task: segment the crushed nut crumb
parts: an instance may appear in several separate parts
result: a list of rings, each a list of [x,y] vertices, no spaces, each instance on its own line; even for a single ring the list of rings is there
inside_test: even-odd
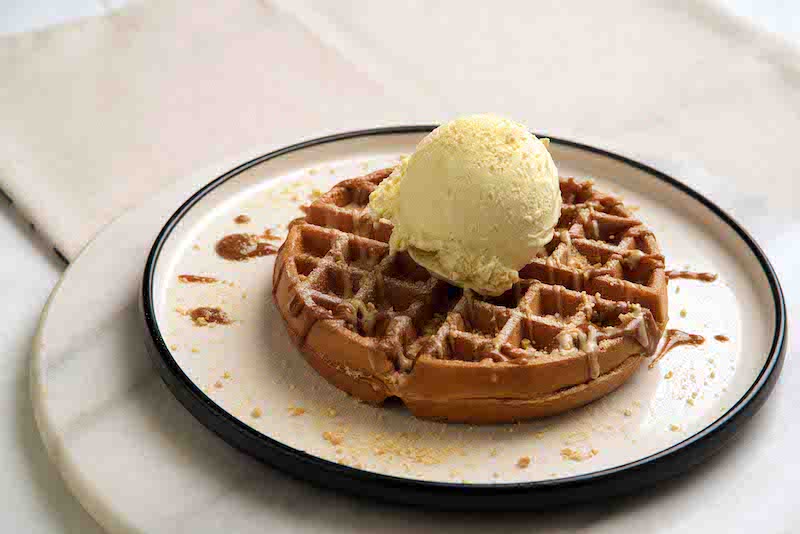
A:
[[[673,377],[673,373],[670,369],[664,376],[665,379],[671,379]]]
[[[306,413],[306,409],[305,409],[301,407],[290,407],[288,410],[291,417],[301,416]]]
[[[255,407],[251,412],[251,416],[254,418],[260,418],[263,414],[263,410],[259,407]]]
[[[526,456],[524,456],[519,458],[516,465],[520,468],[522,469],[526,468],[530,465],[531,461],[530,457]]]
[[[339,445],[343,442],[344,438],[340,432],[334,432],[326,431],[321,434],[323,438],[334,446]]]
[[[596,449],[591,449],[588,453],[584,453],[579,450],[574,449],[570,448],[563,448],[560,452],[562,459],[566,461],[570,461],[581,462],[590,458],[598,454],[600,452]]]
[[[681,309],[680,311],[680,315],[683,319],[684,318],[687,316],[687,312],[686,309]]]

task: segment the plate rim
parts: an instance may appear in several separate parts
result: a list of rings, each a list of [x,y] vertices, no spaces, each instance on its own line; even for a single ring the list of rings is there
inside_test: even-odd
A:
[[[756,413],[772,391],[783,366],[786,351],[787,317],[785,298],[776,272],[758,243],[737,221],[704,195],[669,175],[645,164],[607,150],[562,138],[541,134],[536,137],[548,137],[553,143],[603,156],[640,170],[692,197],[734,230],[758,261],[767,279],[775,309],[775,328],[768,356],[761,370],[747,390],[734,405],[709,425],[678,443],[640,459],[618,466],[573,476],[537,481],[502,483],[464,483],[429,481],[382,474],[336,463],[287,445],[253,428],[236,418],[204,393],[185,373],[172,356],[156,320],[153,293],[155,271],[162,248],[185,214],[205,196],[228,180],[257,165],[290,153],[320,145],[362,137],[431,132],[437,125],[421,124],[375,128],[344,132],[299,142],[264,154],[239,165],[217,177],[195,192],[171,215],[154,240],[145,264],[139,301],[148,352],[161,378],[172,393],[195,418],[225,441],[250,456],[290,474],[318,485],[393,502],[443,509],[529,509],[549,507],[632,492],[682,473],[710,457],[736,434],[740,425]]]

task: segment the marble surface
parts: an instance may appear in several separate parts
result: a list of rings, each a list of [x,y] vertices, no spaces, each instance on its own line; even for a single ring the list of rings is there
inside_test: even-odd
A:
[[[524,531],[534,525],[577,529],[592,524],[600,531],[612,531],[624,516],[630,524],[645,530],[656,524],[684,531],[705,531],[723,528],[730,532],[788,532],[800,521],[797,510],[790,508],[794,483],[800,475],[795,445],[800,437],[796,428],[785,423],[794,419],[794,408],[800,400],[800,373],[794,368],[791,355],[798,347],[795,329],[787,365],[771,401],[743,431],[738,443],[689,476],[663,485],[650,493],[571,511],[509,518],[509,531]],[[64,267],[6,201],[0,199],[0,256],[4,257],[2,294],[5,305],[0,311],[4,327],[0,342],[5,364],[0,368],[4,397],[0,406],[4,428],[0,451],[0,462],[4,475],[0,488],[0,514],[11,531],[40,532],[102,532],[71,495],[48,459],[34,425],[27,383],[28,354],[40,311]],[[278,509],[278,525],[293,526],[295,531],[313,531],[320,523],[341,531],[350,528],[364,530],[380,525],[397,532],[410,526],[422,532],[444,530],[452,518],[443,514],[427,515],[408,513],[400,517],[382,506],[374,506],[311,489],[274,473],[262,481],[249,481],[241,469],[231,474],[227,486],[220,487],[217,499],[223,505],[231,487],[242,487],[252,509],[258,512],[266,501],[270,510]],[[769,210],[771,195],[757,205],[738,205],[735,193],[726,193],[727,182],[696,170],[693,183],[706,190],[722,190],[724,204],[760,239],[774,263],[787,292],[791,318],[798,314],[800,254],[786,243],[800,231],[800,219],[796,214]],[[3,32],[22,31],[104,9],[102,4],[72,0],[48,3],[6,2],[0,8]],[[785,31],[788,39],[798,39],[790,20],[797,20],[797,6],[776,2],[732,1],[726,2],[743,14],[749,13],[772,29]],[[167,394],[155,387],[153,406],[163,400],[167,409],[174,409]],[[487,529],[491,520],[475,517],[475,528]],[[687,167],[674,165],[666,170],[681,171]],[[221,528],[235,529],[235,525],[217,525]]]

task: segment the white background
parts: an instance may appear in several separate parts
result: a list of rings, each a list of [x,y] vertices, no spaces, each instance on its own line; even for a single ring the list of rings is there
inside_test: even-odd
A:
[[[16,213],[6,198],[0,198],[0,297],[3,303],[0,307],[0,351],[4,364],[0,366],[0,513],[3,532],[78,532],[92,534],[101,530],[68,492],[46,455],[34,423],[28,390],[28,363],[31,341],[42,309],[48,295],[66,266]],[[747,470],[771,464],[776,471],[775,483],[786,485],[785,498],[776,500],[774,490],[771,498],[761,506],[743,501],[758,498],[758,488],[731,487],[731,492],[742,495],[740,499],[725,500],[744,504],[736,510],[715,510],[720,515],[740,516],[740,527],[758,528],[761,532],[793,532],[792,526],[785,523],[786,514],[770,514],[770,508],[789,506],[797,500],[796,488],[780,469],[786,452],[773,447],[770,439],[782,425],[775,425],[774,420],[778,413],[793,413],[779,381],[777,391],[765,409],[748,425],[734,451],[712,461],[726,464],[726,468]],[[10,1],[0,2],[0,34],[27,31],[89,15],[97,15],[125,2],[121,0],[92,1],[88,0]],[[723,0],[723,4],[738,14],[800,46],[800,4],[777,0]],[[692,476],[725,476],[716,465]],[[772,462],[748,462],[748,458],[774,456]],[[670,491],[663,497],[668,500],[680,499],[680,491]],[[717,497],[709,495],[709,506],[714,506]],[[785,286],[793,281],[784,279]]]

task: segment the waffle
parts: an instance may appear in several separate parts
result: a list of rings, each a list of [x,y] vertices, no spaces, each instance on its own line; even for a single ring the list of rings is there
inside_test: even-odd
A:
[[[287,238],[278,252],[273,278],[273,296],[293,340],[312,366],[331,383],[363,401],[379,404],[391,397],[398,397],[415,416],[456,422],[485,423],[508,422],[556,414],[588,403],[613,391],[630,377],[645,357],[652,355],[667,321],[667,297],[663,258],[653,234],[614,197],[594,190],[591,182],[561,179],[563,206],[554,237],[543,253],[520,271],[520,282],[499,297],[484,297],[436,278],[404,252],[390,253],[388,242],[393,227],[389,221],[372,217],[367,206],[370,194],[393,169],[384,169],[362,177],[345,180],[305,208],[305,217],[292,221]]]

